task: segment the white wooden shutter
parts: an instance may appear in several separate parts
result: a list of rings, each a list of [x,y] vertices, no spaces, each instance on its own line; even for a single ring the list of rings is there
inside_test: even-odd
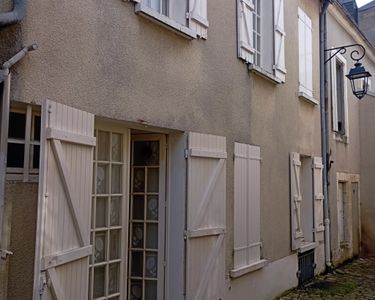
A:
[[[285,63],[285,42],[284,19],[284,0],[274,0],[274,48],[275,66],[274,64],[275,76],[285,83],[285,76],[286,72]]]
[[[255,52],[253,44],[253,19],[254,7],[253,0],[237,0],[237,22],[238,44],[238,56],[246,62],[253,64],[254,62],[254,54]]]
[[[225,283],[225,266],[224,245],[225,223],[226,187],[226,137],[195,133],[189,133],[188,140],[188,176],[187,199],[187,228],[186,232],[187,248],[187,276],[186,299],[195,300],[217,299],[222,298],[222,290]]]
[[[209,24],[207,16],[207,0],[189,0],[189,28],[195,31],[197,35],[204,39],[207,39],[207,31]]]
[[[302,216],[301,207],[302,202],[301,183],[300,169],[301,167],[300,154],[293,152],[290,156],[290,168],[291,200],[290,206],[291,210],[291,225],[292,235],[291,239],[292,249],[293,250],[299,249],[303,238],[302,226],[301,217]]]
[[[322,241],[324,238],[324,228],[323,205],[323,201],[324,197],[323,192],[323,170],[324,166],[321,157],[313,157],[313,180],[314,188],[313,186],[314,194],[314,233],[315,241]]]
[[[40,169],[38,214],[34,290],[34,299],[88,299],[88,282],[89,260],[88,255],[92,254],[92,247],[90,241],[91,199],[93,171],[93,149],[95,145],[94,128],[94,115],[60,104],[48,100],[43,103],[42,112],[41,165]]]
[[[332,130],[334,131],[338,131],[338,123],[337,104],[337,86],[336,75],[337,77],[336,70],[336,59],[337,58],[333,57],[330,64],[331,66],[331,96],[332,116]]]
[[[310,18],[304,13],[302,9],[298,8],[298,21],[299,43],[299,91],[306,94],[311,97],[312,97],[313,88],[312,83],[312,23]]]

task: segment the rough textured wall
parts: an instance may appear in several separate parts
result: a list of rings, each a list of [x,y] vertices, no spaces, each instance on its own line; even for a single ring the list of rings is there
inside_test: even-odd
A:
[[[369,8],[371,9],[363,10],[359,10],[359,26],[361,30],[365,35],[368,40],[375,46],[375,25],[374,27],[375,21],[375,8]]]
[[[35,248],[35,234],[36,226],[37,202],[38,184],[34,183],[6,183],[6,201],[11,203],[12,208],[11,213],[11,230],[10,249],[14,254],[9,259],[8,295],[7,300],[27,300],[32,298],[34,258]]]

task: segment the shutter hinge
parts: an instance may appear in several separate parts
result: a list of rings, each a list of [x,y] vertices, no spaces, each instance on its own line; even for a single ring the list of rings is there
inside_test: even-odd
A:
[[[47,287],[47,283],[48,284],[46,271],[42,271],[40,274],[40,279],[39,294],[42,295],[43,295],[44,292],[46,287]]]
[[[3,260],[7,260],[8,256],[13,255],[13,252],[8,250],[2,249],[0,249],[0,258]]]
[[[185,159],[187,159],[189,155],[189,149],[184,149],[184,155]]]
[[[191,13],[190,12],[186,12],[185,18],[188,19],[190,19]]]
[[[188,231],[186,230],[184,230],[184,234],[183,234],[185,242],[188,238]]]

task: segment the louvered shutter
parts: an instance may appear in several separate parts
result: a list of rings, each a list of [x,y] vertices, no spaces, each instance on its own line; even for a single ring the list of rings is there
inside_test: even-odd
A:
[[[235,143],[234,154],[235,154],[234,167],[234,267],[234,271],[260,261],[260,250],[261,246],[260,237],[260,153],[260,147],[239,143]]]
[[[284,19],[284,0],[274,0],[274,48],[275,66],[274,64],[275,76],[285,83],[285,76],[286,72],[285,63],[285,42]]]
[[[223,297],[223,287],[225,283],[225,266],[224,245],[225,223],[226,187],[226,137],[195,133],[189,133],[188,138],[188,166],[187,209],[187,228],[186,232],[187,252],[187,258],[186,299],[193,300],[219,299]]]
[[[331,66],[331,95],[332,115],[332,130],[334,131],[338,131],[338,124],[337,105],[337,86],[336,75],[337,77],[336,70],[336,59],[337,58],[333,57],[330,64]]]
[[[209,24],[207,14],[207,0],[189,0],[189,28],[195,31],[197,35],[204,39],[207,39],[207,31]]]
[[[94,115],[60,104],[48,100],[43,103],[42,112],[41,165],[40,169],[38,214],[34,290],[34,299],[88,299],[89,256],[92,252],[90,241],[91,199],[93,171],[93,149],[95,145],[94,128]]]
[[[302,202],[301,185],[301,180],[300,171],[301,167],[300,154],[292,152],[290,156],[290,181],[291,189],[290,187],[291,195],[290,201],[291,215],[291,227],[292,234],[291,239],[292,251],[300,248],[303,237],[301,217],[302,216],[301,207]]]
[[[312,25],[311,20],[299,7],[298,12],[298,21],[299,43],[299,92],[305,93],[308,96],[312,97],[313,88],[312,83]]]
[[[254,63],[254,55],[255,51],[253,45],[253,19],[254,7],[253,0],[237,0],[237,16],[238,50],[238,56],[246,62],[252,64]]]
[[[324,166],[321,157],[313,157],[313,179],[314,189],[313,187],[314,193],[314,231],[315,241],[322,241],[324,238],[324,229],[323,206],[323,201],[324,197],[323,192],[323,170]]]

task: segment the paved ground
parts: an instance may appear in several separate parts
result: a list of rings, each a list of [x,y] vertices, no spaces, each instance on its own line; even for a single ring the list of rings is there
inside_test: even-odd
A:
[[[375,299],[375,258],[368,258],[366,259],[359,259],[352,262],[335,270],[333,274],[328,274],[319,276],[314,281],[303,288],[290,291],[290,292],[276,299],[279,300],[298,300],[323,299],[358,300],[362,300]]]

